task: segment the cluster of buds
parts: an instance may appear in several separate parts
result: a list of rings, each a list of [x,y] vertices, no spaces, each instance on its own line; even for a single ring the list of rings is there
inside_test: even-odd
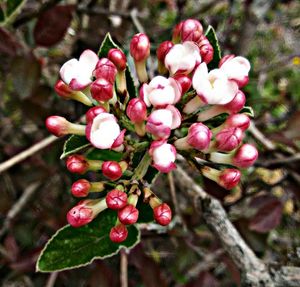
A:
[[[47,129],[56,136],[74,134],[85,137],[95,149],[116,151],[125,155],[120,162],[112,161],[90,160],[83,155],[73,154],[67,158],[66,165],[70,172],[81,174],[92,172],[101,173],[106,180],[99,182],[90,182],[85,179],[78,180],[72,186],[72,194],[76,197],[86,197],[91,193],[100,193],[100,199],[85,199],[69,211],[67,218],[71,226],[78,227],[88,223],[102,211],[108,208],[116,211],[117,217],[115,226],[111,229],[110,237],[113,242],[123,242],[128,234],[126,226],[137,222],[139,214],[137,203],[140,197],[152,207],[155,221],[163,226],[169,224],[172,218],[170,207],[144,186],[144,180],[135,174],[137,168],[132,166],[132,156],[135,152],[135,143],[147,142],[145,153],[151,160],[141,164],[146,171],[141,173],[145,175],[150,163],[160,172],[167,173],[176,168],[176,154],[180,153],[189,160],[193,157],[200,157],[215,164],[218,168],[203,166],[200,171],[202,175],[216,182],[226,189],[232,189],[239,183],[241,174],[238,168],[246,168],[253,165],[259,154],[253,145],[243,143],[244,134],[250,124],[250,119],[246,114],[240,113],[246,102],[245,94],[240,89],[247,84],[250,64],[246,58],[232,55],[225,56],[219,61],[219,66],[209,70],[208,65],[214,57],[213,47],[203,32],[203,27],[198,20],[188,19],[180,23],[174,28],[172,41],[165,41],[159,45],[156,52],[158,63],[158,74],[150,80],[147,71],[147,60],[150,54],[150,40],[143,32],[133,36],[130,45],[130,54],[134,62],[138,79],[140,84],[138,96],[129,94],[126,80],[127,58],[119,48],[113,48],[108,51],[107,58],[99,58],[92,50],[85,50],[78,59],[68,60],[60,69],[61,79],[55,84],[55,90],[62,98],[76,100],[91,107],[86,113],[84,122],[80,124],[72,123],[62,117],[52,116],[46,120]],[[222,114],[227,115],[224,122],[216,125],[210,120]],[[127,173],[132,175],[131,179],[123,175]]]

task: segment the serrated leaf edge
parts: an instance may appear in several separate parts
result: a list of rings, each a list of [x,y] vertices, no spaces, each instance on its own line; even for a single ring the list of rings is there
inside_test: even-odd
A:
[[[128,247],[123,245],[119,245],[118,249],[116,251],[105,256],[97,256],[93,257],[90,261],[83,264],[75,265],[71,267],[61,268],[62,269],[48,270],[43,270],[39,268],[39,263],[42,257],[48,246],[55,238],[58,234],[58,233],[62,231],[68,227],[70,227],[70,225],[65,225],[65,226],[57,230],[54,235],[50,238],[42,250],[38,258],[36,265],[36,272],[45,273],[54,272],[58,272],[67,270],[74,269],[86,266],[90,264],[95,260],[108,258],[113,256],[117,254],[120,250],[122,248],[131,249],[133,248],[140,242],[141,238],[141,233],[140,229],[136,226],[134,224],[134,226],[137,230],[137,238],[136,242],[132,245]]]
[[[71,140],[74,135],[72,135],[65,141],[63,149],[63,153],[61,154],[60,159],[64,159],[67,156],[74,153],[79,151],[87,147],[92,146],[90,145],[92,144],[88,143],[82,146],[72,150],[73,151],[65,152],[67,143]]]
[[[217,45],[218,50],[217,52],[220,59],[221,59],[222,55],[221,56],[221,51],[218,39],[217,38],[215,30],[211,25],[209,25],[205,33],[205,35],[206,37],[211,30],[212,30],[214,37],[215,40]]]

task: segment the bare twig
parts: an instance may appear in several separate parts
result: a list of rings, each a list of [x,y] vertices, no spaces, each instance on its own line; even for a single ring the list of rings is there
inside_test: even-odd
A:
[[[34,145],[20,153],[6,161],[0,164],[0,174],[6,170],[19,163],[29,157],[33,155],[39,151],[45,148],[58,139],[57,137],[50,135],[52,136],[50,136],[46,138]]]
[[[297,153],[289,157],[273,159],[260,161],[256,164],[267,167],[270,166],[277,165],[281,165],[286,164],[293,163],[300,160],[300,153]]]
[[[120,286],[123,287],[128,287],[128,257],[125,249],[122,249],[120,252]]]
[[[138,10],[135,8],[131,10],[130,15],[131,18],[134,25],[139,33],[144,33],[145,31],[143,27],[138,18]]]
[[[36,182],[31,184],[25,189],[23,193],[19,199],[11,208],[7,214],[6,218],[0,231],[0,237],[2,237],[8,229],[12,220],[19,214],[31,198],[40,185],[42,183],[38,182]]]
[[[54,287],[55,285],[56,280],[58,275],[58,272],[55,272],[51,273],[47,281],[46,286],[47,287]]]

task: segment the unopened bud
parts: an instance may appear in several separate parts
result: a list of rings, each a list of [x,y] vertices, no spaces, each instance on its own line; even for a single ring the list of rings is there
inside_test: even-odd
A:
[[[212,46],[208,40],[204,35],[202,35],[198,43],[202,60],[204,62],[207,64],[210,63],[213,58],[214,52],[214,50]]]
[[[164,63],[165,58],[167,54],[174,45],[171,41],[165,41],[161,43],[157,49],[156,53],[158,60],[162,63]]]
[[[88,170],[89,166],[89,164],[87,160],[81,155],[72,155],[67,158],[66,165],[68,170],[73,173],[83,174],[84,173]]]
[[[182,95],[184,95],[190,88],[192,84],[192,82],[191,78],[186,75],[178,74],[174,75],[173,77],[180,85],[182,89]]]
[[[217,150],[226,152],[227,151],[231,151],[239,146],[241,142],[243,137],[243,133],[242,129],[233,127],[229,127],[231,128],[226,128],[222,130],[217,134],[215,139],[216,141],[216,146]]]
[[[122,169],[119,163],[115,161],[104,161],[102,165],[102,172],[104,176],[113,181],[117,180],[118,179],[122,176]]]
[[[108,59],[117,67],[118,71],[124,71],[126,68],[127,60],[125,54],[120,50],[116,48],[113,48],[109,50],[108,55]]]
[[[127,225],[136,223],[138,219],[139,213],[138,209],[134,206],[130,204],[128,204],[123,208],[118,211],[118,217],[121,223],[125,224]]]
[[[219,185],[228,190],[229,190],[237,186],[240,181],[241,176],[241,172],[237,169],[224,169],[219,176]]]
[[[86,119],[87,123],[92,122],[95,117],[100,114],[104,112],[106,112],[105,108],[104,108],[101,106],[97,106],[90,108],[86,113]]]
[[[80,179],[73,183],[71,190],[73,196],[78,197],[86,197],[89,193],[91,186],[90,182],[89,181],[84,179]]]
[[[188,19],[184,21],[183,22],[181,28],[181,34],[180,32],[181,39],[184,43],[184,41],[189,41],[198,42],[200,39],[203,33],[203,28],[200,22],[194,19]]]
[[[171,209],[168,204],[164,203],[162,203],[154,208],[153,211],[155,221],[161,225],[164,226],[168,225],[171,222],[172,218],[172,213]]]
[[[113,96],[113,84],[109,81],[108,80],[103,78],[98,78],[100,79],[97,79],[92,83],[90,87],[92,96],[95,100],[103,102],[109,101]]]
[[[130,120],[134,123],[139,123],[145,121],[147,118],[147,108],[145,104],[142,100],[138,98],[135,98],[130,100],[127,106],[126,113]]]
[[[97,78],[103,78],[113,84],[114,83],[117,72],[117,68],[116,67],[109,59],[105,58],[101,58],[98,62],[96,66],[96,68],[94,72],[94,76]]]
[[[227,104],[223,106],[228,112],[229,113],[231,114],[239,112],[244,106],[246,102],[246,98],[244,93],[240,90],[236,93],[236,94],[232,101]]]
[[[233,127],[242,129],[244,131],[248,129],[250,125],[250,119],[247,115],[243,114],[234,114],[232,115],[231,115],[226,119],[225,124],[226,127]]]
[[[111,228],[111,230],[109,236],[111,241],[117,243],[119,243],[125,241],[128,235],[128,231],[125,225],[121,224],[119,224],[116,226]]]
[[[201,123],[195,123],[190,126],[190,127],[188,131],[187,142],[189,145],[198,150],[205,150],[209,146],[212,135],[212,134],[208,127]]]
[[[233,158],[233,163],[234,165],[242,168],[246,168],[252,166],[256,160],[258,156],[258,152],[256,148],[253,145],[249,144],[245,144],[241,146],[235,154]]]
[[[116,210],[116,209],[120,209],[126,206],[127,204],[127,194],[124,192],[118,189],[112,189],[106,196],[106,201],[108,208]]]
[[[138,62],[145,61],[148,57],[150,53],[150,43],[149,39],[147,35],[143,33],[139,33],[135,35],[134,35],[130,43],[130,53],[131,55],[137,63]]]

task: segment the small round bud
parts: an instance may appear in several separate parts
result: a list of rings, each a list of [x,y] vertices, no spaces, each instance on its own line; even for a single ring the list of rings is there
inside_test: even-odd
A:
[[[104,102],[110,100],[113,96],[113,84],[106,79],[102,78],[98,78],[100,79],[97,79],[92,83],[90,87],[92,96],[95,100]]]
[[[117,189],[112,189],[106,196],[106,203],[108,207],[108,208],[116,210],[116,209],[120,209],[126,206],[127,204],[127,194],[124,192]]]
[[[96,66],[96,68],[93,73],[96,78],[103,78],[113,84],[114,83],[117,72],[117,68],[116,67],[109,59],[105,58],[101,58],[98,62]]]
[[[184,95],[190,88],[192,84],[192,82],[191,78],[186,75],[178,74],[174,75],[173,77],[180,85],[182,89],[182,95]]]
[[[150,53],[150,43],[149,39],[147,35],[143,33],[139,33],[135,35],[134,35],[130,43],[130,53],[134,60],[138,62],[143,61],[147,59]]]
[[[168,204],[164,203],[161,204],[153,209],[154,218],[156,221],[158,223],[163,226],[165,226],[169,224],[171,222],[172,218],[172,213],[171,209]]]
[[[174,45],[171,41],[165,41],[161,43],[157,49],[156,53],[157,57],[160,62],[164,63],[165,58],[167,54]]]
[[[129,119],[134,123],[139,123],[147,119],[147,108],[145,104],[142,100],[138,98],[133,98],[135,99],[131,99],[128,104],[126,109],[126,113]]]
[[[104,176],[113,181],[117,180],[118,179],[122,176],[122,169],[119,163],[115,161],[105,161],[102,165],[102,172]]]
[[[220,151],[224,151],[224,152],[228,151],[232,151],[234,149],[238,147],[242,140],[243,135],[243,131],[239,128],[231,127],[230,128],[226,128],[219,132],[216,136],[216,148]]]
[[[86,115],[86,119],[87,123],[88,123],[92,122],[95,117],[100,114],[104,112],[106,112],[105,108],[104,108],[101,106],[96,106],[91,108],[87,111]]]
[[[86,197],[89,193],[91,186],[90,182],[85,179],[80,179],[73,183],[73,184],[71,188],[72,195],[76,197]]]
[[[243,114],[233,114],[228,117],[225,122],[225,126],[230,127],[234,127],[242,129],[244,131],[248,129],[250,125],[250,119],[247,115]]]
[[[85,158],[81,155],[72,155],[67,158],[66,165],[68,170],[73,173],[83,174],[84,173],[88,170],[89,165]]]
[[[237,169],[225,169],[220,173],[219,180],[219,185],[228,190],[229,190],[237,186],[240,181],[241,176],[241,172]]]
[[[256,148],[253,145],[249,144],[245,144],[241,146],[235,154],[233,158],[233,164],[241,168],[246,168],[252,166],[256,160],[258,156],[258,152]]]
[[[202,60],[204,62],[207,64],[210,63],[213,58],[214,52],[214,50],[212,46],[208,40],[204,35],[202,35],[198,43]]]
[[[128,205],[127,205],[123,208],[118,211],[118,217],[121,223],[125,224],[127,225],[136,223],[138,219],[139,213],[138,209],[134,206],[130,204]]]
[[[83,201],[79,202],[79,204],[71,209],[67,214],[67,220],[70,225],[74,227],[78,227],[83,226],[91,222],[94,218],[94,213],[92,208],[86,204],[90,200],[85,200],[87,201]]]
[[[198,42],[200,39],[203,33],[203,28],[200,22],[194,19],[188,19],[184,21],[183,22],[181,28],[181,33],[180,33],[182,42],[183,41],[189,41]]]
[[[113,48],[109,50],[108,55],[108,59],[117,67],[118,71],[124,71],[126,68],[127,60],[125,54],[120,50],[116,48]]]
[[[193,147],[198,150],[205,150],[209,145],[211,140],[212,134],[208,127],[201,123],[195,123],[190,126],[188,133],[187,143]]]
[[[229,104],[224,105],[224,108],[230,113],[236,113],[240,111],[244,106],[246,102],[246,98],[244,93],[243,92],[239,90],[234,97],[233,100],[228,103]]]
[[[47,128],[49,132],[58,137],[66,135],[68,133],[70,122],[67,121],[64,117],[56,116],[49,116],[46,120],[45,125],[46,123],[46,128]]]
[[[121,224],[118,225],[114,227],[112,227],[109,236],[111,241],[117,243],[119,243],[125,241],[128,235],[128,231],[125,225]]]
[[[59,96],[63,98],[68,99],[72,96],[72,94],[74,91],[66,84],[61,80],[58,80],[55,85],[54,87],[55,91]]]

